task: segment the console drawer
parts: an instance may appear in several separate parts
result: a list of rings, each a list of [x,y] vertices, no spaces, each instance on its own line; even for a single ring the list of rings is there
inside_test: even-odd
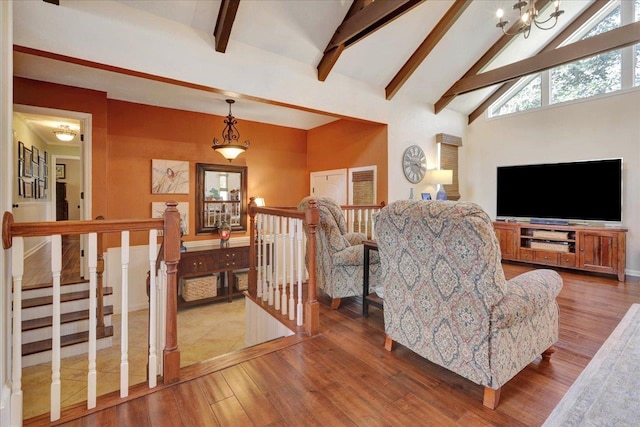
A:
[[[554,252],[544,251],[534,251],[534,262],[550,265],[559,265],[558,258],[558,254]]]
[[[179,263],[179,270],[178,274],[187,276],[194,275],[202,275],[210,272],[213,270],[217,269],[217,254],[211,251],[203,251],[204,253],[181,254],[181,259]]]
[[[218,261],[218,267],[222,269],[231,268],[248,268],[248,252],[247,248],[243,247],[237,247],[235,248],[226,248],[220,251]]]
[[[559,265],[563,267],[575,267],[576,265],[576,255],[573,253],[567,253],[565,254],[560,254],[560,263]]]
[[[534,261],[534,251],[530,249],[524,248],[520,248],[519,259],[523,261],[527,261],[531,262]]]

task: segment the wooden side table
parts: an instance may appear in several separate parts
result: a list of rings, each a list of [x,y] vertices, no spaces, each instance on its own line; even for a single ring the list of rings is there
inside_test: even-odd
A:
[[[373,250],[378,251],[377,242],[370,240],[366,240],[362,242],[364,247],[363,264],[363,295],[362,299],[363,311],[363,316],[368,318],[368,306],[371,305],[378,308],[383,309],[383,299],[381,298],[374,292],[369,292],[369,278],[370,256],[370,251]]]

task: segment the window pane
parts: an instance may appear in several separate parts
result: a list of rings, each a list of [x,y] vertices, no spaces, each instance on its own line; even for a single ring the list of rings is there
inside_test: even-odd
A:
[[[514,94],[508,101],[491,109],[491,115],[492,117],[541,107],[541,76],[538,75],[519,91]]]
[[[621,89],[621,50],[612,51],[552,69],[550,74],[551,88],[551,104],[579,99],[610,92]]]
[[[634,6],[635,10],[635,21],[640,21],[640,0],[635,0]]]
[[[582,40],[589,38],[602,33],[610,31],[616,28],[620,27],[621,21],[621,10],[619,6],[611,12],[590,30],[582,37]]]
[[[636,44],[638,45],[635,45],[635,77],[634,86],[640,86],[640,44]]]

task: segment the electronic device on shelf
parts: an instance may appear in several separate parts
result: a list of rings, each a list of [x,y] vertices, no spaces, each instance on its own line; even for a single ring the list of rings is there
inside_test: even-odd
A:
[[[497,220],[529,220],[533,223],[539,224],[562,225],[577,222],[621,224],[622,218],[623,158],[616,158],[573,162],[508,166],[498,166],[497,171]]]

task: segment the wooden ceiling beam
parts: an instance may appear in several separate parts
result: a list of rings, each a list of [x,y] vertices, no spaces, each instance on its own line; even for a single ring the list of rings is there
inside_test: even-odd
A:
[[[599,54],[612,50],[622,48],[640,42],[640,21],[639,21],[562,47],[495,69],[476,75],[465,78],[457,82],[444,96],[459,95],[515,79],[551,68]]]
[[[540,53],[552,50],[556,48],[575,33],[588,21],[610,2],[607,0],[597,0],[592,4],[576,18],[547,44],[540,52]],[[517,82],[515,80],[504,84],[483,101],[481,105],[476,108],[468,117],[468,124],[470,124],[480,116],[496,101],[512,88]]]
[[[324,55],[318,66],[318,80],[324,81],[335,64],[343,50],[366,37],[426,0],[386,0],[382,1],[362,0],[355,0],[344,20],[337,29],[324,51]]]
[[[386,87],[385,90],[387,100],[391,99],[411,76],[431,52],[471,3],[471,1],[463,0],[456,0],[443,17],[436,25],[421,44],[402,67]]]
[[[240,0],[222,0],[218,14],[215,28],[213,34],[215,38],[215,50],[218,52],[225,53],[237,11],[239,6]]]
[[[485,67],[507,46],[514,36],[512,35],[503,34],[497,42],[492,45],[474,65],[463,75],[462,79],[475,75]],[[453,86],[434,104],[434,111],[436,115],[449,104],[455,97],[445,95],[452,90]],[[538,0],[536,3],[536,9],[541,10],[549,4],[553,0]],[[517,21],[506,31],[511,34],[516,33],[517,29],[521,24]]]

